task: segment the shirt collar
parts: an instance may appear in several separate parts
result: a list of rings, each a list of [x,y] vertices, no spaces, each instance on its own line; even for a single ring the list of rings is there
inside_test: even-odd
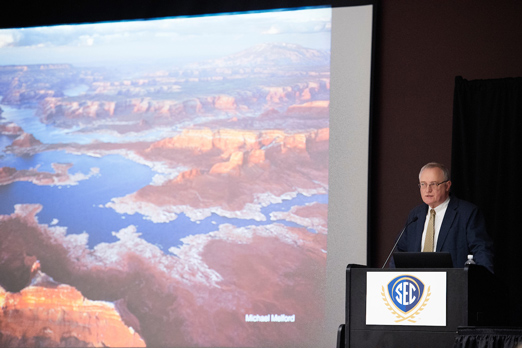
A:
[[[432,209],[434,209],[436,213],[440,213],[442,211],[446,210],[446,209],[448,205],[450,200],[450,196],[448,196],[448,198],[441,204],[434,208]],[[429,210],[433,208],[428,207],[430,208]]]

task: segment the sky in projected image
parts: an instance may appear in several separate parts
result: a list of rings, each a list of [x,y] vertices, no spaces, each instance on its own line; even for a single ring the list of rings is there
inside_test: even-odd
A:
[[[168,64],[180,64],[202,59],[219,57],[235,53],[247,47],[265,43],[281,42],[298,44],[308,48],[330,50],[330,40],[324,38],[330,35],[331,10],[326,8],[312,10],[260,12],[255,13],[176,18],[157,20],[129,21],[106,23],[14,29],[4,29],[0,35],[0,48],[2,48],[2,64],[23,64],[66,63],[89,66],[98,65],[114,65],[158,62]]]
[[[322,8],[139,21],[0,30],[0,261],[0,296],[15,304],[1,314],[3,342],[14,342],[76,345],[257,347],[266,346],[314,346],[323,322],[327,227],[331,8]],[[30,291],[38,301],[29,305],[23,299]],[[71,306],[71,298],[80,298],[80,305]],[[53,318],[54,313],[65,313],[65,317]]]

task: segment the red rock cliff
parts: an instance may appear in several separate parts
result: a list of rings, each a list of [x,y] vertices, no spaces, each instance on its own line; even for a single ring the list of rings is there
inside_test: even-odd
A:
[[[7,292],[0,286],[0,321],[1,325],[0,346],[5,347],[70,347],[88,346],[95,347],[144,347],[145,343],[140,336],[134,329],[126,326],[113,303],[100,301],[91,301],[87,299],[77,290],[73,287],[56,283],[44,274],[40,273],[42,283],[29,286],[16,293]]]

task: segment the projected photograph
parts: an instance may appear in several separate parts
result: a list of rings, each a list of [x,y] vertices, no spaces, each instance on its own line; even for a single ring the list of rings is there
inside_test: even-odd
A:
[[[331,8],[301,9],[28,28],[0,29],[0,346],[78,347],[87,346],[138,347],[305,347],[318,338],[324,318],[327,236]]]

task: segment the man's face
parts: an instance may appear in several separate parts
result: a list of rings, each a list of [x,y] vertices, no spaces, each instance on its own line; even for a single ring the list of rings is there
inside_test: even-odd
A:
[[[425,187],[420,189],[421,196],[423,201],[432,208],[434,208],[441,204],[448,198],[451,184],[451,180],[440,185],[432,185],[440,183],[444,181],[444,176],[443,171],[439,168],[427,168],[421,172],[420,177],[419,176],[421,187],[423,183]]]

